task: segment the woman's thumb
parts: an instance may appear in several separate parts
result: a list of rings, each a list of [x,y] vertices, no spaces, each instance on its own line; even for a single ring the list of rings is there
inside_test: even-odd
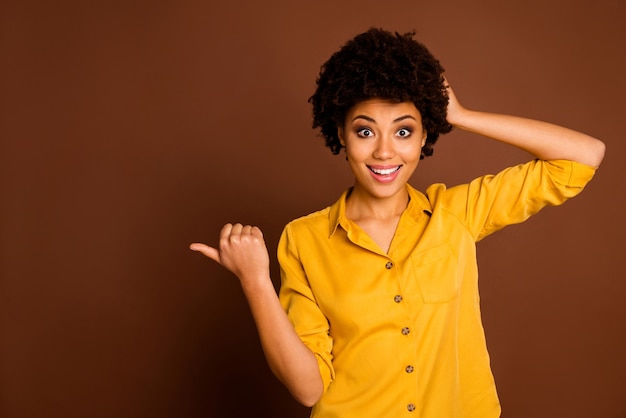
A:
[[[211,259],[221,264],[220,258],[218,250],[205,244],[201,243],[192,243],[189,248],[193,251],[199,252]]]

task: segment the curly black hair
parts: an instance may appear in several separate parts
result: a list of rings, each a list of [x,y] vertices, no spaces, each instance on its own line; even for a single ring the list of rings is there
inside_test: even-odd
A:
[[[424,45],[413,39],[415,32],[403,34],[389,32],[382,29],[372,28],[358,35],[348,42],[322,65],[317,81],[316,92],[308,99],[313,107],[313,128],[320,128],[322,135],[333,154],[338,154],[342,148],[338,135],[338,126],[343,126],[346,114],[357,103],[374,98],[388,99],[398,102],[413,102],[422,117],[422,123],[428,135],[420,157],[431,156],[433,152],[433,146],[441,133],[449,133],[452,127],[446,120],[448,97],[444,83],[443,68]]]

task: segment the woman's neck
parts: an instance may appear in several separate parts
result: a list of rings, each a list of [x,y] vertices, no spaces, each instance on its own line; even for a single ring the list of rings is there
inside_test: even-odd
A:
[[[409,201],[408,191],[404,189],[392,196],[386,197],[376,197],[369,194],[363,193],[355,186],[348,197],[346,203],[346,216],[350,219],[357,222],[360,220],[372,220],[387,221],[399,218],[406,208]]]

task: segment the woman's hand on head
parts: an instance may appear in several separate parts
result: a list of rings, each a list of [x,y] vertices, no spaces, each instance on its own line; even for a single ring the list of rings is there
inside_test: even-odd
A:
[[[190,249],[201,253],[220,264],[238,277],[242,283],[245,281],[251,281],[261,278],[269,277],[269,256],[261,230],[257,226],[243,225],[238,223],[233,225],[229,223],[222,228],[218,248],[211,247],[202,243],[194,243],[190,245]]]
[[[465,109],[460,103],[457,98],[447,79],[444,79],[444,84],[446,88],[448,94],[447,119],[448,123],[454,126],[458,126],[459,125],[462,114]]]
[[[560,159],[574,161],[597,168],[604,158],[605,146],[603,142],[593,137],[574,130],[549,123],[516,116],[477,111],[465,108],[459,102],[447,79],[444,80],[449,99],[447,110],[447,121],[455,127],[470,132],[507,144],[512,145],[530,153],[540,160],[555,160]]]

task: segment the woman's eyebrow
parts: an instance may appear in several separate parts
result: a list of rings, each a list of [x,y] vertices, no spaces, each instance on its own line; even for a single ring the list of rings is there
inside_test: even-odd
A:
[[[354,121],[358,119],[363,119],[367,121],[372,123],[376,123],[376,120],[368,116],[364,115],[358,115],[353,118],[353,122]],[[406,119],[411,119],[415,120],[417,119],[413,116],[408,114],[399,117],[393,120],[394,123],[396,123]]]
[[[406,119],[410,119],[417,120],[414,116],[407,114],[408,115],[404,115],[397,118],[393,121],[394,123],[399,122]]]
[[[375,119],[372,118],[368,116],[364,115],[358,115],[354,117],[352,121],[354,122],[355,120],[359,119],[363,119],[367,121],[372,123],[376,123]]]

